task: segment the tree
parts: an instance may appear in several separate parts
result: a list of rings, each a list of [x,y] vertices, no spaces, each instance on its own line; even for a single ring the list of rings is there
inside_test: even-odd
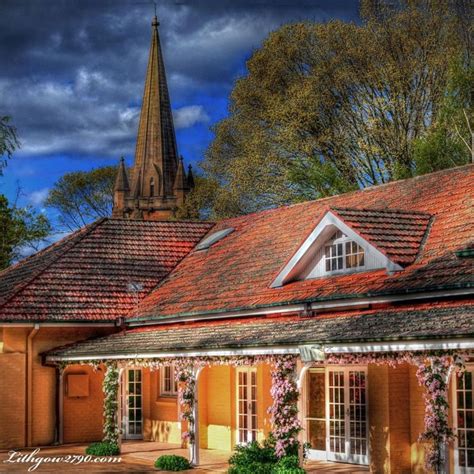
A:
[[[470,161],[474,162],[474,115],[473,102],[474,66],[462,67],[462,60],[457,60],[452,63],[450,79],[436,120],[424,136],[415,141],[414,148],[414,157],[417,173],[422,174],[464,164]]]
[[[0,194],[0,270],[7,267],[30,249],[37,251],[51,231],[51,228],[47,218],[43,214],[38,214],[30,207],[21,208],[16,205],[10,206],[6,197]]]
[[[18,140],[16,128],[10,123],[11,119],[9,116],[0,116],[0,176],[4,175],[3,174],[3,169],[7,163],[7,159],[10,159],[12,157],[13,153],[19,146],[19,140]]]
[[[472,24],[461,15],[453,2],[433,2],[418,0],[385,3],[373,0],[362,0],[361,6],[362,25],[334,21],[325,24],[301,23],[284,26],[270,35],[261,48],[254,53],[247,63],[248,74],[237,81],[230,98],[229,116],[214,127],[215,137],[201,165],[207,178],[219,184],[212,207],[213,216],[222,217],[250,212],[277,205],[326,196],[411,176],[423,169],[415,159],[415,146],[439,119],[450,77],[450,66],[446,58],[463,57],[463,69],[469,56],[470,36],[465,34]]]
[[[84,171],[67,173],[57,181],[51,190],[45,203],[48,206],[55,209],[59,214],[58,220],[61,226],[71,230],[75,230],[84,226],[92,221],[102,217],[107,217],[111,215],[113,203],[113,191],[117,168],[114,166],[107,166],[88,171]]]

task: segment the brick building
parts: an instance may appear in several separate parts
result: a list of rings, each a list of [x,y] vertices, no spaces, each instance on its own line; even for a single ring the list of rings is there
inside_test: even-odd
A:
[[[442,415],[458,435],[452,443],[437,443],[443,472],[474,472],[473,372],[469,356],[474,347],[473,290],[474,166],[470,165],[355,192],[212,223],[167,221],[192,186],[192,174],[186,174],[178,156],[155,18],[134,166],[129,176],[122,162],[116,182],[113,218],[98,221],[0,273],[0,385],[3,395],[0,411],[0,448],[100,440],[103,427],[103,374],[113,366],[119,373],[117,421],[121,438],[180,443],[186,430],[193,460],[199,463],[199,449],[232,450],[235,444],[264,439],[276,426],[268,412],[277,395],[276,366],[287,361],[299,396],[297,418],[303,427],[298,440],[309,443],[309,458],[367,464],[373,472],[426,472],[425,457],[435,443],[418,438],[432,427],[425,413],[434,392],[433,383],[420,384],[420,374],[438,370],[450,406],[434,420],[442,424]],[[191,386],[196,400],[190,407],[195,423],[182,422],[177,392]],[[466,371],[459,376],[455,370],[462,359]],[[188,372],[178,385],[174,374],[181,374]]]

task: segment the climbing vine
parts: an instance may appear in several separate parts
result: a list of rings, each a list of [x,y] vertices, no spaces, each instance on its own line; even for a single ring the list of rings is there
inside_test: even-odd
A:
[[[106,362],[105,365],[106,369],[103,382],[104,402],[104,412],[103,441],[109,443],[118,445],[120,431],[119,429],[117,416],[118,410],[119,373],[116,362]]]
[[[394,367],[400,364],[407,363],[417,366],[416,376],[419,384],[425,388],[424,397],[425,403],[424,430],[419,437],[419,441],[429,442],[425,463],[427,469],[439,473],[443,472],[445,461],[445,445],[454,440],[455,435],[448,422],[449,403],[448,398],[448,388],[450,372],[454,370],[461,374],[464,369],[467,354],[458,354],[452,351],[431,351],[423,353],[419,352],[384,353],[338,355],[332,355],[328,357],[328,364],[374,364],[378,365],[385,364]]]
[[[196,388],[196,379],[193,367],[188,361],[181,359],[174,361],[175,373],[175,377],[178,384],[178,399],[181,409],[181,419],[187,422],[187,430],[182,434],[182,438],[192,444],[195,442],[195,423],[193,409],[195,404]]]
[[[269,410],[273,427],[272,434],[276,441],[275,448],[276,455],[280,458],[286,455],[293,454],[297,454],[299,445],[298,435],[302,428],[298,415],[298,406],[299,392],[296,383],[296,357],[292,356],[272,357],[272,372],[271,370],[272,382],[271,392],[273,403]]]

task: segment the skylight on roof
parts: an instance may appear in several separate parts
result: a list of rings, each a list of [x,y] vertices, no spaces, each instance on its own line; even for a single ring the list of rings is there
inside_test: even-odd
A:
[[[212,234],[205,238],[196,246],[196,250],[202,250],[210,248],[213,245],[234,231],[234,228],[227,228],[218,231]]]

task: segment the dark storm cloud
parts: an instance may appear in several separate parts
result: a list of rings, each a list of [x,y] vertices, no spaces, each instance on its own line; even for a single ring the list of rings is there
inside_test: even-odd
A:
[[[29,0],[0,0],[0,114],[8,113],[13,116],[22,137],[24,155],[57,154],[61,153],[111,156],[132,151],[150,38],[150,20],[154,9],[149,1],[105,0]],[[242,68],[242,62],[270,31],[287,22],[307,19],[321,21],[336,17],[350,20],[356,18],[357,5],[353,0],[297,1],[196,0],[158,2],[158,13],[161,24],[160,30],[172,98],[176,111],[178,124],[184,127],[209,121],[209,114],[200,102],[201,97],[221,97],[227,94],[236,75]]]

